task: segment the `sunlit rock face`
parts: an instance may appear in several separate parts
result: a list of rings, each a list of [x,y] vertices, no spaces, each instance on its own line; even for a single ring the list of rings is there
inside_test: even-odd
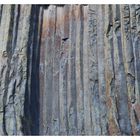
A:
[[[0,5],[0,135],[140,135],[140,43],[140,5]]]

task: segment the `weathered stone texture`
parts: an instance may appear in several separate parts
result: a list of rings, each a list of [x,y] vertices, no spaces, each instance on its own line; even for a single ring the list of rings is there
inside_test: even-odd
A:
[[[0,5],[0,135],[140,135],[140,45],[140,5]]]

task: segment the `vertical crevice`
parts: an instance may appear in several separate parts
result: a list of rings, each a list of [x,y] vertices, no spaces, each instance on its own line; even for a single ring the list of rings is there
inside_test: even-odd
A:
[[[80,55],[79,53],[80,58],[79,62],[80,60],[80,77],[81,83],[82,97],[82,110],[83,108],[82,117],[83,117],[82,124],[82,135],[85,135],[84,118],[84,83],[83,79],[84,81],[83,76],[83,49],[84,45],[83,47],[83,41],[84,27],[84,13],[83,9],[84,11],[82,4],[79,9],[80,15],[79,19],[80,21],[80,45],[79,43],[80,47],[80,53],[79,51]]]
[[[31,58],[31,54],[32,56],[31,51],[32,42],[33,32],[33,26],[32,28],[33,21],[34,15],[33,17],[34,10],[34,6],[32,6],[31,9],[31,14],[29,22],[29,31],[28,35],[27,50],[27,79],[25,93],[25,95],[24,99],[25,97],[24,108],[24,117],[21,118],[22,126],[22,131],[24,135],[31,135],[31,123],[30,108],[30,70],[31,60],[32,62]]]
[[[38,40],[39,42],[38,37],[39,32],[38,34],[39,28],[38,30],[39,25],[38,27],[39,13],[39,8],[40,7],[36,6],[34,8],[34,18],[33,22],[35,23],[33,31],[34,31],[32,50],[32,64],[31,68],[32,66],[31,75],[31,85],[30,89],[31,87],[30,102],[30,107],[31,123],[31,134],[34,135],[38,135],[39,133],[39,112],[38,114],[39,110],[39,82],[38,84],[39,79],[38,75],[39,75],[38,59],[39,47]]]
[[[36,51],[37,55],[37,67],[36,65],[37,71],[37,81],[36,82],[38,83],[36,83],[38,87],[38,103],[39,107],[38,108],[39,112],[37,112],[38,114],[38,128],[39,126],[38,131],[39,134],[37,135],[40,135],[40,88],[39,83],[40,85],[39,81],[40,82],[39,72],[40,68],[39,70],[40,62],[40,53],[41,39],[42,32],[43,20],[43,11],[42,7],[39,7],[39,11],[40,13],[39,17],[41,17],[39,19],[40,23],[40,27],[38,35],[38,39],[39,37],[37,52]]]
[[[1,24],[2,15],[3,9],[3,5],[0,5],[0,26]]]
[[[14,16],[15,14],[14,19],[13,33],[12,47],[12,53],[14,53],[14,48],[15,50],[17,40],[18,32],[19,22],[20,12],[20,8],[21,6],[20,5],[16,5],[15,7]]]
[[[40,101],[39,90],[39,66],[40,48],[41,37],[42,27],[42,20],[43,22],[42,16],[43,18],[42,12],[40,16],[40,8],[42,8],[38,5],[33,5],[31,11],[30,25],[28,45],[27,52],[27,78],[25,98],[24,109],[24,118],[22,118],[23,129],[23,133],[26,135],[39,135],[39,126],[40,116],[39,112],[40,110],[40,106],[39,99]]]

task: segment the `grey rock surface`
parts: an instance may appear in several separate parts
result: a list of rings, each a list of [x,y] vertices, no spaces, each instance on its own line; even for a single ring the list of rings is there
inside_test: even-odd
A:
[[[140,135],[140,45],[140,5],[0,5],[0,135]]]

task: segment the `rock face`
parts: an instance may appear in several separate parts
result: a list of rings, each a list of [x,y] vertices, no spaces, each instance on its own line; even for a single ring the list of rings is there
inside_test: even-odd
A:
[[[140,5],[0,5],[0,135],[140,135],[140,46]]]

